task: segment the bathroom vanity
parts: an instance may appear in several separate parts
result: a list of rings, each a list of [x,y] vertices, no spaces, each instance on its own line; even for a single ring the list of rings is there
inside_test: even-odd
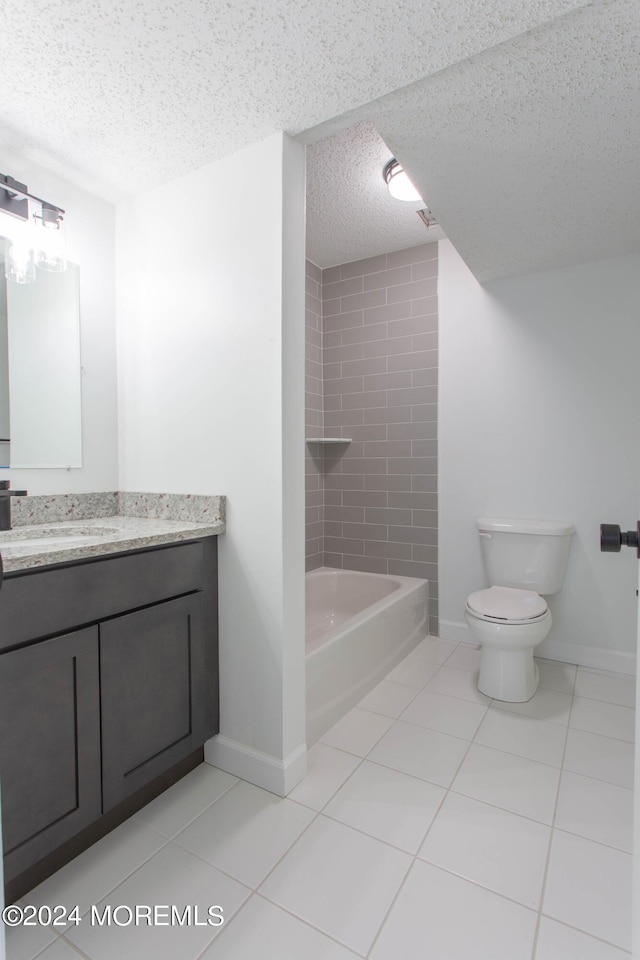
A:
[[[127,817],[202,760],[202,744],[218,730],[217,617],[217,535],[225,525],[114,516],[13,530],[0,545],[6,563],[0,598],[0,758],[6,903],[16,898]]]

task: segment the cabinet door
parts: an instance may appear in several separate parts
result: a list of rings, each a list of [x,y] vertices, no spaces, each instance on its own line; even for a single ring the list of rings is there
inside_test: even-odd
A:
[[[210,679],[207,675],[206,643],[208,634],[204,631],[200,593],[162,603],[100,624],[100,648],[102,727],[103,807],[105,811],[153,779],[201,745],[213,731],[215,721]]]
[[[101,816],[101,789],[98,661],[98,631],[94,626],[0,655],[0,776],[2,787],[2,820],[4,851],[5,879],[10,880]]]

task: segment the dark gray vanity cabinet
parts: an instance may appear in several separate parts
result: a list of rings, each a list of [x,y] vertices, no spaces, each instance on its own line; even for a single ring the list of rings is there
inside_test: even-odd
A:
[[[105,812],[204,742],[210,734],[206,665],[204,646],[201,597],[197,594],[171,601],[108,621],[100,626],[100,654],[102,721],[103,805]]]
[[[116,824],[164,788],[162,781],[218,730],[217,628],[217,540],[213,537],[85,561],[7,574],[0,595],[0,769],[5,882],[18,878],[18,889],[30,889],[19,878],[43,879],[32,870],[96,822]]]
[[[90,627],[2,655],[0,674],[0,708],[3,845],[10,876],[19,873],[73,836],[101,815],[100,718],[98,655],[98,627]]]

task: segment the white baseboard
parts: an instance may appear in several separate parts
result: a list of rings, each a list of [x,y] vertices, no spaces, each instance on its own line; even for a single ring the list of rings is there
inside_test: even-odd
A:
[[[440,638],[459,642],[472,643],[467,624],[458,622],[439,619],[439,634]]]
[[[286,796],[306,774],[306,744],[302,743],[283,760],[222,736],[218,735],[205,742],[204,751],[205,761],[231,774],[265,789],[279,796]]]
[[[636,676],[636,655],[632,653],[556,640],[548,638],[537,647],[536,656],[547,659],[564,662],[590,668],[610,671]],[[467,623],[444,620],[440,619],[440,638],[467,643],[473,643]]]
[[[574,664],[585,667],[627,674],[635,676],[636,672],[636,655],[632,653],[548,639],[537,647],[536,655],[543,658]]]

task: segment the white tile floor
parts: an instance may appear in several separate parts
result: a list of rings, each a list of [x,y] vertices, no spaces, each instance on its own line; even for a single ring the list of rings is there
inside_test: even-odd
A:
[[[547,661],[541,662],[541,687],[530,703],[517,705],[492,702],[476,690],[477,650],[434,638],[423,641],[401,665],[309,751],[309,776],[284,800],[205,764],[24,898],[27,903],[78,905],[85,918],[79,926],[56,934],[43,927],[8,931],[8,960],[112,960],[355,960],[419,960],[620,960],[629,957],[634,681],[630,678]],[[92,927],[86,912],[92,904],[196,904],[203,919],[210,904],[224,906],[224,926]]]

